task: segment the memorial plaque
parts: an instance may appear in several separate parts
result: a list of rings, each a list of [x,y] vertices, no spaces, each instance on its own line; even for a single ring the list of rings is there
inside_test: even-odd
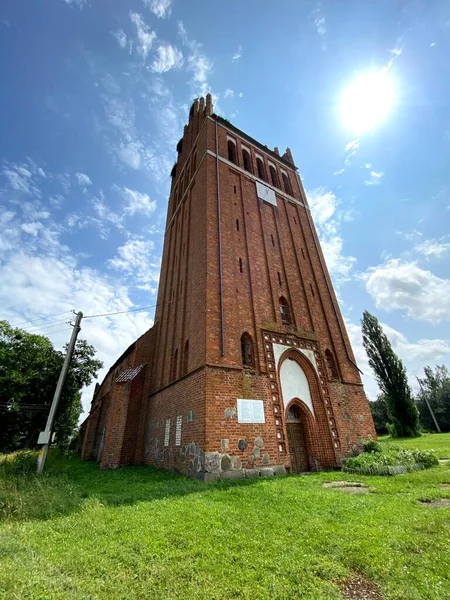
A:
[[[255,400],[237,399],[238,423],[251,423],[256,424],[261,423],[265,423],[264,408],[262,400]]]

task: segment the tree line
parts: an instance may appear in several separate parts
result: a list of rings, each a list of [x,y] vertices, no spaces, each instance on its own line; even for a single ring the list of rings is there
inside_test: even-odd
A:
[[[7,321],[0,321],[0,452],[14,451],[18,449],[35,447],[39,433],[44,429],[58,379],[64,359],[66,348],[62,351],[55,349],[49,339],[43,335],[32,334],[21,329],[12,327]],[[61,449],[66,449],[76,434],[79,417],[82,411],[81,398],[81,389],[89,385],[104,364],[95,357],[96,352],[93,346],[81,339],[76,342],[75,349],[60,401],[54,426],[55,442]]]
[[[419,435],[421,429],[437,432],[437,425],[442,432],[450,430],[450,373],[444,365],[436,365],[434,369],[429,366],[424,367],[424,376],[418,379],[418,392],[414,395],[408,382],[407,372],[401,360],[394,351],[390,342],[376,317],[366,311],[363,313],[362,326],[363,344],[369,359],[369,365],[372,369],[381,392],[376,401],[370,403],[376,431],[380,434],[388,433],[393,437],[411,437]]]

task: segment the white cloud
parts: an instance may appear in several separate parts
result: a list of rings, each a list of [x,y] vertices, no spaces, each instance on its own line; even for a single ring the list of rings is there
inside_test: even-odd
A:
[[[342,219],[347,220],[348,216],[348,212],[338,211],[339,202],[336,196],[333,192],[325,191],[323,188],[307,191],[307,196],[315,224],[317,228],[322,248],[326,261],[327,266],[334,279],[336,284],[349,280],[349,275],[356,261],[354,257],[343,255],[343,240],[340,234],[340,224]]]
[[[339,175],[341,174],[346,170],[343,168],[339,170],[334,172],[333,175]]]
[[[356,151],[359,147],[359,142],[358,138],[347,143],[345,147],[345,151],[347,152],[352,151]]]
[[[410,383],[414,389],[417,385],[415,376],[421,372],[424,365],[430,362],[434,362],[450,355],[450,342],[442,339],[420,339],[415,342],[409,342],[405,335],[388,325],[381,323],[384,331],[391,343],[394,350],[404,362],[408,372]],[[346,325],[357,364],[364,374],[362,377],[367,396],[373,401],[379,393],[379,389],[369,365],[367,356],[362,341],[361,326],[347,321]]]
[[[187,61],[187,69],[193,73],[192,83],[191,81],[194,93],[198,93],[204,95],[210,91],[209,85],[207,79],[213,65],[212,61],[205,55],[202,49],[202,44],[194,40],[190,40],[183,24],[180,20],[178,26],[178,32],[183,43],[189,50]]]
[[[76,6],[81,9],[86,3],[87,5],[87,0],[63,0],[66,4]]]
[[[171,0],[143,0],[145,5],[150,8],[151,11],[159,18],[163,18],[170,17],[171,11]]]
[[[238,94],[239,98],[242,98],[243,97],[243,93],[241,92]]]
[[[119,44],[121,48],[125,48],[127,44],[127,37],[125,33],[121,28],[120,30],[119,30],[115,32],[111,32],[111,35],[116,39]]]
[[[140,289],[146,290],[153,294],[157,293],[157,285],[159,281],[160,263],[159,259],[154,254],[154,241],[135,237],[126,241],[124,245],[120,246],[115,257],[108,260],[108,266],[112,269],[122,272],[123,276],[127,278],[131,278]]]
[[[372,170],[370,173],[371,179],[364,181],[365,185],[377,185],[379,184],[381,179],[384,175],[384,172],[377,172]]]
[[[238,60],[242,57],[242,47],[240,44],[239,47],[237,51],[233,54],[232,61],[234,62]]]
[[[229,97],[233,97],[234,95],[234,91],[230,89],[226,89],[225,94],[225,98]]]
[[[102,223],[108,222],[112,224],[119,229],[123,229],[123,217],[117,213],[110,209],[105,200],[104,193],[100,189],[100,197],[96,196],[92,198],[92,205],[95,212],[99,218]]]
[[[87,175],[83,173],[77,172],[75,176],[76,176],[77,181],[78,185],[83,186],[87,186],[92,185],[92,181],[90,179]]]
[[[123,196],[126,201],[125,210],[124,208],[125,213],[132,215],[140,213],[149,215],[155,211],[156,207],[156,201],[150,199],[148,195],[126,187],[122,189]]]
[[[389,259],[383,264],[370,268],[361,275],[366,284],[366,289],[374,300],[377,307],[388,311],[393,310],[405,310],[408,316],[433,323],[438,323],[450,320],[450,280],[438,277],[429,271],[421,268],[414,262],[408,262],[397,259]]]
[[[156,56],[151,66],[151,71],[158,73],[163,73],[168,71],[173,68],[180,68],[183,64],[183,53],[170,44],[163,43],[159,45],[156,51]]]
[[[450,252],[450,242],[444,241],[446,237],[438,239],[430,239],[426,240],[419,244],[414,247],[414,250],[419,253],[424,255],[427,259],[436,258],[441,258],[445,255]]]
[[[314,21],[316,27],[317,33],[321,36],[325,35],[327,31],[326,26],[325,18],[322,16],[318,16]]]
[[[150,30],[149,26],[145,23],[142,17],[139,13],[131,12],[130,10],[130,19],[135,26],[138,40],[137,52],[143,56],[144,60],[145,59],[152,47],[153,43],[157,37],[155,32]]]

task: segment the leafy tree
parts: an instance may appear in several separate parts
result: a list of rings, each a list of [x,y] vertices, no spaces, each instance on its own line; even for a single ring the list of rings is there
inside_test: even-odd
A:
[[[401,360],[395,353],[377,318],[365,310],[363,314],[362,324],[363,344],[369,359],[369,365],[373,369],[376,380],[386,401],[389,419],[389,431],[393,437],[411,437],[419,435],[419,427],[418,410],[413,398],[408,382],[406,370]]]
[[[386,400],[383,394],[380,394],[375,401],[370,401],[369,403],[376,431],[379,434],[388,434],[388,429],[387,425],[390,419],[389,418],[387,405]]]
[[[64,359],[65,353],[54,349],[53,345],[47,337],[28,333],[20,329],[12,328],[7,321],[0,321],[0,450],[7,451],[35,445],[40,431],[44,429],[53,396]],[[54,427],[56,443],[62,448],[67,446],[76,429],[78,419],[81,412],[81,389],[89,384],[102,366],[102,362],[95,359],[95,349],[84,340],[78,339],[60,401]]]
[[[443,365],[440,366],[436,365],[434,371],[429,365],[424,368],[424,378],[417,378],[419,385],[419,391],[416,397],[421,422],[424,428],[431,431],[437,431],[431,415],[426,401],[427,399],[435,415],[441,431],[450,431],[450,374],[448,369]]]

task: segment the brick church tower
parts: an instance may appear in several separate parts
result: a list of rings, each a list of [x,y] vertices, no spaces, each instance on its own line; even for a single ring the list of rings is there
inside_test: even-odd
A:
[[[297,170],[289,148],[281,155],[277,148],[272,151],[214,113],[210,95],[194,102],[178,148],[178,157],[172,173],[155,325],[124,352],[95,392],[89,416],[82,427],[82,457],[99,460],[101,467],[115,467],[132,463],[150,463],[209,480],[336,467],[361,439],[375,434],[371,413]]]

